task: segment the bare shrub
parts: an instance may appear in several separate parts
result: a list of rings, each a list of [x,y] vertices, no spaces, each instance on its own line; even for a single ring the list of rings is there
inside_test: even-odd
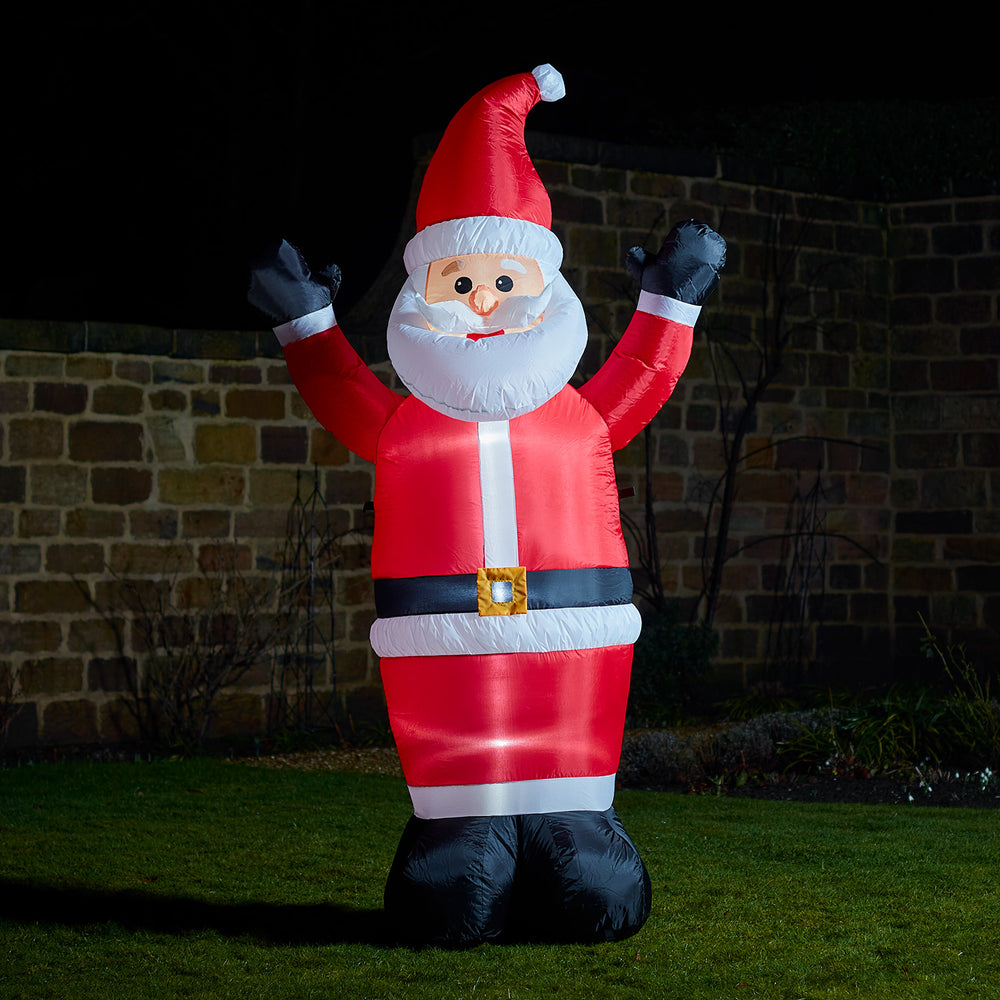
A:
[[[81,589],[115,635],[121,656],[134,667],[126,672],[129,690],[126,702],[141,741],[152,746],[190,752],[202,748],[211,734],[212,723],[218,718],[219,693],[238,684],[252,668],[266,665],[273,652],[294,643],[293,633],[299,621],[285,609],[296,605],[295,581],[280,585],[267,577],[250,575],[241,564],[241,546],[235,543],[215,547],[211,559],[199,561],[199,576],[181,579],[177,572],[161,574],[157,580],[122,576],[110,571],[116,585],[108,590],[115,595],[104,605],[89,596],[89,589],[81,585]]]
[[[10,729],[13,722],[25,705],[20,701],[19,672],[18,667],[9,664],[0,666],[0,749],[6,748]]]

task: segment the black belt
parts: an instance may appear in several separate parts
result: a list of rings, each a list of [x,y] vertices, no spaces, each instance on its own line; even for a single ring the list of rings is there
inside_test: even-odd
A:
[[[527,609],[532,610],[630,604],[633,588],[630,570],[626,567],[575,569],[530,571],[526,572],[527,590]],[[378,617],[385,618],[415,615],[474,612],[480,610],[477,594],[477,573],[448,576],[429,576],[374,580],[374,595]]]

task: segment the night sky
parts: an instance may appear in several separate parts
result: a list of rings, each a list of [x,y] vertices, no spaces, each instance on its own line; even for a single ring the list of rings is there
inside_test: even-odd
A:
[[[9,178],[4,199],[0,317],[102,320],[201,329],[238,329],[265,325],[244,301],[249,260],[267,240],[283,235],[302,246],[311,258],[338,260],[345,274],[339,305],[348,309],[378,274],[396,240],[409,192],[414,136],[440,132],[464,99],[493,79],[551,61],[566,78],[567,98],[533,110],[528,129],[643,145],[668,132],[696,135],[707,110],[775,102],[891,96],[976,95],[991,87],[987,62],[929,32],[923,53],[884,42],[884,27],[852,24],[840,32],[818,25],[790,34],[756,15],[729,23],[714,10],[700,16],[652,15],[635,4],[631,24],[611,28],[593,15],[548,15],[549,23],[522,24],[527,6],[404,8],[405,17],[384,6],[294,1],[255,11],[236,3],[102,5],[102,12],[44,9],[10,17],[2,41],[5,140],[0,161]]]

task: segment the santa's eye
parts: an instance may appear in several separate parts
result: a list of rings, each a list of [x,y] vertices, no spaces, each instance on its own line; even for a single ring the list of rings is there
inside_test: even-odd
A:
[[[513,280],[507,275],[501,275],[496,280],[495,284],[497,289],[502,292],[509,292],[513,287]]]
[[[466,294],[472,290],[472,282],[470,278],[466,276],[462,276],[457,279],[454,285],[455,291],[461,294]]]

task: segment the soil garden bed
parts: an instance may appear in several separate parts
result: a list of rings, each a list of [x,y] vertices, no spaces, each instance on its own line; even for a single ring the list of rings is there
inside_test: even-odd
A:
[[[689,730],[642,730],[626,732],[617,787],[679,793],[753,798],[780,801],[1000,808],[1000,781],[988,771],[973,772],[935,767],[872,777],[859,767],[790,770],[778,758],[778,746],[789,716],[764,716],[744,724]],[[265,746],[255,754],[226,754],[231,762],[264,768],[374,773],[403,776],[396,751],[392,746],[352,747],[335,746],[299,751],[279,752]],[[8,754],[4,765],[82,760],[106,761],[146,759],[132,748],[86,747],[80,746]]]
[[[630,740],[627,736],[622,769],[619,774],[619,787],[654,790],[685,794],[721,795],[782,801],[908,805],[957,806],[976,808],[1000,808],[1000,793],[995,782],[983,790],[981,777],[936,769],[924,773],[923,780],[915,775],[902,777],[874,777],[861,774],[798,774],[780,771],[727,774],[713,779],[700,775],[681,779],[673,769],[658,780],[648,767],[630,763]],[[265,755],[238,759],[242,763],[269,768],[289,768],[313,770],[343,770],[402,775],[396,750],[391,747],[335,748],[295,753]]]

